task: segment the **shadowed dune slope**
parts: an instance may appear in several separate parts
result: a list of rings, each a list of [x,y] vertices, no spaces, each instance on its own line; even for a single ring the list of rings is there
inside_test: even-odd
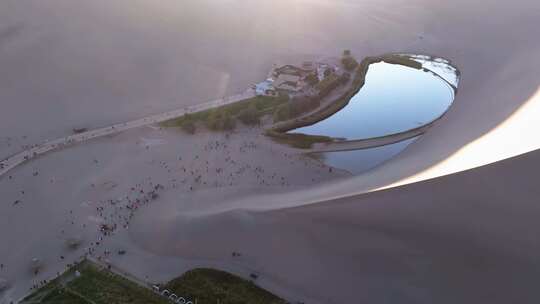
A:
[[[540,150],[528,154],[464,172],[404,186],[307,206],[263,211],[240,209],[202,215],[156,216],[149,208],[139,216],[132,230],[132,237],[147,250],[164,255],[218,259],[223,259],[235,251],[240,252],[253,267],[264,264],[262,274],[329,303],[537,303],[540,296],[536,281],[540,275],[538,231],[540,213],[538,180],[540,175],[536,167],[529,164],[540,162]]]

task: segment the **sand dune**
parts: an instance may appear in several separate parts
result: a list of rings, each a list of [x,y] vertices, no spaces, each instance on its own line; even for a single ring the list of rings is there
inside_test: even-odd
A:
[[[250,257],[246,264],[303,295],[329,303],[373,302],[378,303],[508,303],[512,302],[535,303],[540,297],[533,282],[540,272],[536,261],[540,249],[533,231],[538,230],[535,182],[537,175],[538,152],[467,172],[370,194],[360,193],[383,187],[434,178],[491,163],[539,148],[540,144],[533,134],[540,128],[535,120],[540,110],[539,81],[535,76],[540,70],[540,63],[535,55],[540,49],[539,41],[535,38],[540,6],[532,1],[520,1],[511,4],[492,1],[473,3],[459,1],[446,4],[416,1],[424,10],[422,39],[412,40],[407,44],[388,28],[386,34],[396,39],[392,41],[384,40],[384,47],[373,47],[381,41],[376,39],[357,50],[377,49],[435,54],[451,59],[462,71],[462,82],[454,105],[448,114],[414,145],[389,163],[364,175],[327,186],[294,193],[240,200],[233,202],[231,209],[192,215],[187,212],[174,218],[163,218],[149,209],[142,213],[134,238],[146,249],[157,254],[225,260],[228,252],[239,251]],[[158,223],[157,229],[143,229],[147,226],[142,214]],[[155,238],[163,238],[160,243],[152,242]]]
[[[386,190],[306,206],[262,211],[248,203],[261,198],[257,196],[244,199],[245,205],[241,208],[233,199],[231,209],[210,213],[193,213],[188,210],[179,210],[180,202],[167,202],[168,207],[148,208],[137,215],[131,235],[143,248],[158,255],[205,259],[224,260],[234,251],[242,254],[243,264],[260,272],[261,277],[270,276],[274,281],[278,281],[325,303],[536,303],[540,297],[535,281],[540,274],[540,266],[537,260],[540,250],[537,234],[540,208],[536,199],[540,194],[537,183],[540,174],[535,166],[529,164],[540,162],[540,150],[522,156],[457,174]]]
[[[422,137],[395,159],[361,176],[345,179],[343,171],[331,173],[290,154],[291,150],[274,147],[251,133],[248,138],[261,148],[253,154],[242,155],[238,161],[257,167],[257,162],[287,177],[292,186],[261,188],[260,171],[251,171],[235,181],[233,188],[190,193],[189,187],[176,188],[170,170],[178,160],[178,151],[188,154],[191,171],[206,164],[194,155],[222,135],[202,134],[193,139],[173,132],[140,130],[48,155],[14,171],[12,180],[1,180],[0,263],[4,263],[0,278],[8,278],[12,288],[0,295],[0,302],[18,298],[36,281],[51,277],[102,235],[95,229],[109,214],[100,215],[94,207],[131,193],[130,186],[167,181],[170,188],[160,197],[161,208],[141,207],[130,227],[103,241],[103,248],[128,250],[126,257],[108,257],[115,263],[153,281],[170,279],[190,267],[207,263],[245,275],[254,270],[262,272],[260,284],[291,300],[311,299],[307,303],[513,303],[536,303],[540,297],[535,284],[538,276],[538,174],[539,149],[540,109],[540,40],[538,36],[540,5],[536,0],[501,1],[359,0],[328,1],[322,0],[200,1],[102,0],[79,2],[65,0],[37,1],[3,0],[0,6],[0,151],[2,157],[20,150],[20,146],[67,134],[74,127],[96,127],[209,100],[239,90],[264,77],[272,62],[336,54],[348,47],[358,57],[393,52],[432,54],[451,60],[461,71],[460,89],[452,109]],[[86,238],[85,247],[73,253],[65,251],[65,237],[77,234]],[[29,260],[38,255],[47,266],[37,278],[29,272]],[[221,153],[205,151],[213,169],[227,163]],[[146,148],[140,143],[151,137],[169,143]],[[245,254],[240,261],[230,261],[233,249]],[[462,173],[448,175],[491,163],[495,164]],[[242,149],[242,133],[233,147]],[[368,192],[398,185],[403,186],[373,193]],[[25,190],[22,204],[13,205]],[[500,161],[527,152],[518,158]],[[229,180],[216,180],[222,186]],[[226,191],[233,193],[223,200]]]
[[[335,54],[348,47],[359,57],[396,51],[433,54],[450,59],[462,70],[463,82],[455,104],[439,131],[433,131],[406,157],[415,157],[400,164],[399,176],[392,176],[391,181],[415,174],[440,162],[466,145],[496,128],[537,93],[539,83],[536,76],[539,68],[535,55],[539,49],[535,31],[539,9],[537,4],[529,0],[507,3],[491,0],[474,3],[458,0],[448,3],[435,3],[425,0],[342,1],[336,2],[303,0],[289,1],[235,1],[217,4],[212,1],[161,1],[158,5],[151,1],[95,1],[78,4],[64,0],[54,0],[46,6],[37,1],[2,1],[0,12],[2,34],[0,98],[3,107],[0,122],[0,155],[6,156],[21,150],[20,146],[66,135],[75,127],[98,127],[213,99],[243,90],[252,83],[264,77],[272,62],[306,56]],[[527,139],[513,150],[489,160],[481,157],[473,162],[486,163],[538,148],[538,143]],[[71,17],[69,28],[57,15],[68,11]],[[39,121],[39,131],[35,132],[34,121]],[[464,165],[451,171],[463,170]]]

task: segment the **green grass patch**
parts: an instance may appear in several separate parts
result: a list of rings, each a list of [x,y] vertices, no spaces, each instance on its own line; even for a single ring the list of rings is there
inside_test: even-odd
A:
[[[64,288],[57,288],[59,289],[54,289],[51,293],[47,294],[39,303],[44,304],[91,304],[92,302],[87,300],[76,294]]]
[[[191,299],[194,303],[201,304],[283,304],[288,303],[267,291],[258,287],[253,283],[223,271],[202,268],[189,271],[179,278],[171,281],[164,287],[178,295]]]
[[[172,302],[148,289],[144,288],[89,261],[84,261],[72,267],[59,277],[50,282],[22,300],[21,304],[168,304]],[[195,269],[166,284],[162,287],[197,304],[285,304],[285,301],[249,281],[225,272],[211,269]],[[81,276],[75,276],[76,271],[80,272]]]
[[[276,108],[273,114],[273,119],[274,123],[285,121],[291,119],[292,114],[291,113],[291,106],[288,104],[282,104]]]
[[[50,282],[37,290],[30,295],[25,298],[22,302],[23,304],[38,303],[50,303],[52,298],[53,299],[58,297],[59,290],[63,287],[58,283],[58,279],[55,280]],[[59,297],[59,301],[62,300],[62,297]],[[69,296],[65,298],[70,298]]]
[[[275,141],[279,143],[289,145],[289,146],[301,149],[308,149],[312,148],[313,144],[318,143],[326,143],[334,141],[331,137],[324,136],[308,135],[300,133],[286,133],[267,131],[266,134]]]
[[[258,96],[231,104],[222,106],[217,108],[185,115],[181,117],[166,121],[160,124],[164,127],[180,127],[190,133],[194,125],[201,123],[205,125],[210,129],[215,130],[221,130],[228,126],[224,119],[219,117],[229,117],[234,120],[239,119],[245,123],[252,124],[258,122],[262,116],[272,113],[275,108],[282,104],[288,102],[288,95],[281,95],[277,97]]]
[[[168,300],[137,284],[112,273],[90,262],[86,261],[73,267],[58,278],[52,281],[29,296],[22,301],[23,304],[50,304],[57,303],[88,304],[92,303],[99,304],[170,304]],[[74,276],[76,269],[82,274],[77,277]]]
[[[102,270],[93,264],[88,263],[84,263],[77,268],[81,272],[81,276],[68,283],[67,288],[80,294],[98,304],[116,303],[117,304],[161,304],[170,303],[165,299],[160,297],[151,291],[106,270]]]

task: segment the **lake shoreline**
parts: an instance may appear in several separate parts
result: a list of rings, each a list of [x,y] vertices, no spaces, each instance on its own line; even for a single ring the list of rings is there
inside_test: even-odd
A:
[[[383,62],[400,65],[420,70],[425,70],[420,62],[416,61],[407,55],[390,53],[377,56],[371,56],[365,57],[354,71],[353,79],[347,84],[348,88],[336,98],[336,90],[334,90],[332,95],[324,99],[331,99],[322,102],[320,107],[315,110],[296,118],[277,123],[265,131],[265,135],[282,142],[293,141],[300,136],[307,144],[300,144],[299,147],[312,148],[312,144],[326,144],[330,145],[337,142],[341,143],[350,141],[324,136],[317,136],[298,133],[286,133],[290,131],[315,124],[326,119],[345,108],[356,94],[364,87],[368,71],[370,65],[377,63]],[[389,137],[399,136],[407,133],[416,134],[406,137],[405,139],[413,137],[424,133],[429,126],[444,116],[444,113],[431,121],[419,127],[392,134],[357,140],[353,140],[354,142],[373,141],[383,140]],[[454,91],[454,94],[457,93],[457,87],[451,85],[434,72],[430,71],[450,85]],[[377,144],[372,147],[381,146],[381,144]],[[371,146],[361,148],[363,149],[370,148]]]

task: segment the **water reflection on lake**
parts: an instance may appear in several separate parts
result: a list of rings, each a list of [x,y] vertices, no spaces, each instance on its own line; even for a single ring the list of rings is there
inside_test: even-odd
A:
[[[459,83],[459,71],[444,59],[421,55],[404,55],[422,64],[423,71],[402,65],[392,64],[383,62],[371,64],[367,72],[365,85],[360,90],[343,109],[328,118],[313,125],[297,129],[291,132],[313,135],[321,135],[348,140],[358,140],[389,135],[407,131],[431,123],[445,113],[453,102],[455,91]],[[393,144],[369,149],[349,151],[314,153],[310,154],[330,166],[346,170],[353,174],[360,174],[376,167],[400,153],[419,138],[416,137]]]
[[[454,96],[454,90],[447,82],[430,72],[399,65],[382,62],[370,65],[366,78],[366,83],[361,89],[351,100],[347,106],[330,117],[313,125],[297,129],[291,132],[313,135],[322,135],[350,140],[382,136],[405,131],[424,125],[431,122],[446,112],[452,103]]]
[[[401,152],[418,139],[417,137],[389,145],[374,148],[359,150],[334,152],[314,153],[311,155],[319,159],[329,166],[336,168],[343,169],[353,174],[357,175],[372,169],[380,165],[384,162],[394,157]]]
[[[426,55],[422,55],[406,54],[406,56],[422,64],[422,67],[427,69],[435,73],[455,87],[459,86],[459,71],[453,66],[452,66],[448,60],[441,58],[436,58]]]

